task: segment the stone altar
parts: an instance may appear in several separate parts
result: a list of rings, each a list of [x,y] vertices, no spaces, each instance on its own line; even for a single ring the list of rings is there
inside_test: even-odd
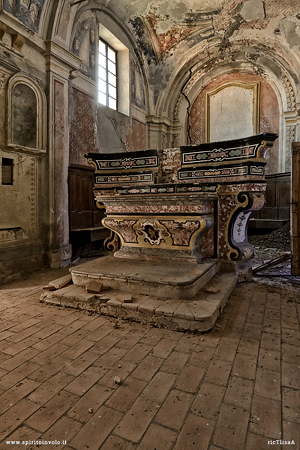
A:
[[[265,162],[264,153],[268,147],[272,147],[277,135],[272,133],[263,133],[248,138],[216,142],[165,150],[154,150],[109,154],[87,153],[88,162],[95,166],[95,199],[98,205],[105,205],[106,213],[103,224],[119,236],[121,247],[114,253],[115,257],[145,260],[171,259],[178,262],[187,261],[199,263],[208,258],[216,258],[223,269],[237,271],[241,274],[249,271],[249,262],[255,253],[247,238],[247,228],[251,213],[264,207],[266,185],[264,177]]]
[[[266,185],[264,177],[264,151],[272,145],[277,136],[269,132],[243,139],[190,146],[173,149],[111,154],[88,153],[87,158],[95,167],[95,198],[99,208],[106,207],[106,216],[102,223],[113,232],[112,246],[114,253],[71,268],[73,284],[46,295],[44,301],[48,303],[69,306],[176,330],[209,331],[221,313],[238,279],[248,279],[251,275],[251,260],[254,252],[247,238],[247,227],[252,212],[264,206]],[[104,291],[96,295],[84,291],[92,279],[100,281]]]

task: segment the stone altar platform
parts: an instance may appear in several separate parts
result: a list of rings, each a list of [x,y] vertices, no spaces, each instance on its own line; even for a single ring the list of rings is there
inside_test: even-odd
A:
[[[75,267],[71,269],[72,279],[74,284],[80,286],[86,286],[90,280],[100,280],[104,287],[108,287],[132,294],[140,294],[149,295],[164,299],[189,299],[195,296],[198,292],[219,270],[219,264],[217,260],[208,260],[207,262],[199,264],[183,261],[180,265],[168,260],[149,261],[145,260],[139,261],[135,260],[115,258],[112,256],[105,256]]]
[[[155,296],[153,291],[149,296],[145,292],[140,278],[136,283],[137,291],[130,294],[130,302],[128,296],[124,295],[124,285],[120,288],[113,288],[101,291],[97,294],[87,292],[85,286],[90,280],[99,279],[99,272],[95,273],[91,264],[87,263],[72,269],[73,281],[86,284],[70,284],[60,289],[42,295],[41,301],[63,307],[69,307],[92,312],[108,316],[129,320],[178,331],[205,332],[211,330],[226,304],[228,299],[236,284],[237,278],[235,273],[217,273],[208,280],[205,276],[212,275],[208,267],[204,275],[205,279],[204,286],[191,298],[164,298],[160,296]],[[194,281],[201,279],[201,274],[194,273],[180,279],[178,285],[183,288]],[[173,276],[180,272],[180,268],[173,270],[169,267],[165,272],[169,281],[173,281],[172,287],[163,293],[172,295],[172,289],[177,283]],[[110,283],[111,277],[102,276],[101,280],[107,287]],[[151,274],[150,273],[147,279],[148,288],[151,286]],[[157,278],[152,284],[157,288]],[[129,279],[129,271],[126,271],[127,279]],[[194,270],[198,266],[194,264]],[[131,280],[131,285],[135,282]],[[217,263],[214,268],[217,269]]]
[[[247,234],[248,223],[252,213],[264,207],[266,185],[264,172],[266,163],[264,156],[266,149],[272,146],[277,134],[263,133],[248,138],[170,149],[108,154],[90,153],[86,155],[89,162],[96,168],[94,191],[96,203],[100,208],[105,207],[106,215],[102,222],[112,233],[111,249],[115,251],[113,257],[102,258],[71,270],[74,286],[61,294],[64,303],[78,305],[88,305],[107,313],[115,307],[118,314],[125,309],[135,312],[134,320],[142,320],[139,300],[135,299],[131,306],[124,306],[113,295],[126,292],[144,299],[141,308],[161,310],[160,303],[168,301],[173,302],[172,315],[180,318],[181,310],[189,311],[197,309],[196,313],[187,314],[194,323],[193,328],[205,331],[214,324],[231,292],[222,295],[218,300],[204,298],[201,290],[216,277],[233,289],[237,279],[249,280],[252,272],[251,266],[254,250],[248,241]],[[83,303],[76,299],[90,279],[100,279],[103,285],[112,289],[111,297],[106,298],[107,306],[101,306],[101,298],[90,299]],[[48,295],[46,301],[59,301],[57,293]],[[206,325],[201,324],[205,316]],[[222,292],[222,285],[217,289]]]

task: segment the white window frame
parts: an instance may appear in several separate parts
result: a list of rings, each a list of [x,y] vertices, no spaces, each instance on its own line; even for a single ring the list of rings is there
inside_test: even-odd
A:
[[[99,38],[103,41],[107,43],[113,50],[117,52],[117,107],[117,111],[128,116],[130,115],[130,74],[129,53],[129,49],[109,30],[104,25],[100,23],[99,26]]]
[[[98,63],[98,102],[103,105],[107,106],[117,111],[118,90],[117,87],[118,76],[117,65],[117,54],[116,50],[112,48],[109,44],[100,38],[99,40]]]

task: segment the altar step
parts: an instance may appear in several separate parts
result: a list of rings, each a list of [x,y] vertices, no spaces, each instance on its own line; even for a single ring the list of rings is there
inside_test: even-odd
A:
[[[169,259],[144,260],[121,258],[110,256],[104,256],[75,267],[70,269],[72,276],[73,283],[76,285],[86,286],[91,280],[100,280],[104,287],[120,290],[127,293],[140,295],[141,293],[163,299],[189,299],[194,297],[202,287],[206,285],[209,281],[219,270],[219,262],[213,259],[197,264],[184,259],[181,261]]]
[[[211,330],[220,315],[228,299],[236,284],[236,274],[230,273],[217,273],[191,299],[164,299],[149,295],[133,293],[128,303],[128,295],[124,295],[124,290],[113,288],[96,294],[88,293],[83,285],[81,286],[72,284],[61,289],[43,294],[41,300],[46,303],[66,307],[71,307],[113,317],[130,320],[163,328],[181,331],[194,331],[203,332]]]

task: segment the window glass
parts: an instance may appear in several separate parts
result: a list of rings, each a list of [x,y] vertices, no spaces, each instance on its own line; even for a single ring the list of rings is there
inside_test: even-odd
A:
[[[98,65],[98,102],[111,108],[117,110],[117,66],[116,62],[117,60],[117,56],[116,51],[112,48],[104,41],[103,42],[100,38],[99,42]]]

